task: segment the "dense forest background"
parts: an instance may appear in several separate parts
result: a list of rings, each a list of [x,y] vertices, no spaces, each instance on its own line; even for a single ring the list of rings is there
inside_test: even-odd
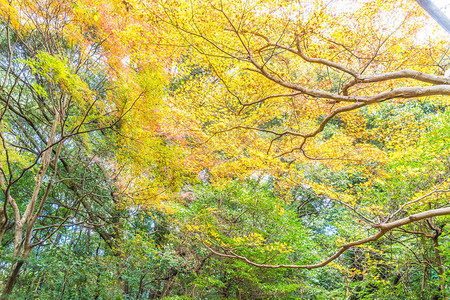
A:
[[[448,299],[450,295],[450,115],[449,36],[419,5],[430,1],[396,0],[337,1],[119,0],[0,0],[0,287],[3,299]]]

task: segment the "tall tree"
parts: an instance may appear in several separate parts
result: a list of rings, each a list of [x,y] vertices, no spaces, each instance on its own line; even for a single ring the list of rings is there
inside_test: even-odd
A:
[[[395,207],[378,204],[376,198],[360,201],[363,194],[380,188],[380,183],[389,178],[389,166],[392,152],[401,150],[401,145],[414,145],[417,140],[389,141],[372,136],[366,114],[370,118],[388,102],[398,104],[425,97],[430,101],[446,107],[450,93],[450,80],[442,75],[448,62],[442,59],[446,50],[446,41],[437,37],[427,41],[422,37],[424,26],[434,26],[415,2],[406,1],[372,1],[345,6],[343,2],[312,1],[308,3],[232,2],[222,1],[162,2],[165,14],[163,20],[177,32],[180,40],[189,50],[179,72],[180,78],[191,75],[193,79],[174,91],[174,107],[181,107],[185,116],[190,115],[191,121],[188,125],[194,132],[192,136],[215,161],[207,166],[216,178],[249,176],[252,172],[265,170],[286,181],[279,186],[289,186],[288,178],[309,184],[317,193],[346,208],[355,219],[350,222],[357,228],[351,242],[339,241],[336,251],[323,261],[306,264],[285,264],[273,265],[257,262],[226,247],[217,247],[215,254],[239,259],[251,265],[269,268],[299,268],[312,269],[325,266],[353,247],[377,241],[391,231],[419,221],[450,215],[450,209],[446,201],[447,183],[441,183],[441,188],[424,184],[420,194],[405,195]],[[298,165],[311,164],[315,166],[321,165],[333,173],[344,170],[348,174],[363,174],[360,181],[343,188],[331,180],[309,180]],[[437,193],[443,196],[431,207],[425,208],[413,205]],[[418,132],[414,123],[408,132]]]
[[[156,70],[157,64],[153,51],[147,43],[138,41],[139,30],[152,28],[151,22],[139,29],[130,8],[121,1],[112,2],[52,1],[18,1],[1,2],[1,67],[0,71],[1,133],[0,185],[4,196],[0,211],[0,241],[4,244],[3,257],[8,258],[10,270],[4,281],[3,296],[12,292],[22,267],[34,247],[60,243],[64,227],[93,229],[117,256],[121,255],[120,245],[123,234],[121,219],[125,216],[124,207],[142,205],[148,207],[163,206],[179,188],[178,180],[183,177],[180,167],[171,169],[179,154],[174,146],[169,148],[164,133],[159,131],[157,110],[161,105],[159,93],[163,79]],[[124,23],[117,23],[110,19],[111,13],[121,19]],[[153,66],[155,71],[139,71]],[[123,267],[118,266],[119,282]],[[126,283],[123,279],[121,284],[126,292]]]

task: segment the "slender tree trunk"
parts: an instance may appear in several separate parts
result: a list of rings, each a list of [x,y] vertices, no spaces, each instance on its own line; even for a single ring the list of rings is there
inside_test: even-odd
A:
[[[3,239],[4,233],[6,229],[7,222],[6,222],[5,218],[1,218],[0,216],[0,246],[1,244]],[[2,214],[4,213],[0,212],[1,215],[4,215]]]
[[[6,298],[6,295],[9,295],[12,291],[16,282],[21,268],[24,262],[24,257],[20,256],[20,251],[22,247],[22,242],[23,226],[21,222],[16,220],[14,232],[14,246],[13,255],[17,262],[13,262],[10,273],[7,280],[2,292],[2,298]]]
[[[68,274],[69,272],[70,266],[71,268],[71,263],[69,263],[65,272],[64,277],[62,288],[59,299],[63,299],[66,287]]]
[[[4,298],[11,293],[17,281],[20,269],[29,255],[32,247],[31,244],[32,234],[34,225],[42,210],[47,197],[52,185],[51,181],[46,190],[36,211],[35,209],[38,202],[39,194],[44,181],[44,177],[49,166],[52,158],[53,143],[55,138],[60,115],[57,109],[55,111],[55,116],[46,146],[47,149],[42,153],[41,164],[35,180],[36,180],[32,195],[30,200],[26,207],[25,211],[22,216],[15,200],[11,197],[9,188],[5,190],[6,199],[13,209],[15,221],[14,236],[14,245],[13,256],[18,261],[12,264],[11,271],[2,292],[2,298]],[[55,163],[54,176],[56,173],[56,164],[62,145],[60,142],[55,159]],[[25,237],[24,234],[24,227],[26,223]]]
[[[11,270],[3,290],[2,293],[2,298],[7,298],[5,297],[11,293],[16,283],[19,276],[19,272],[25,261],[28,257],[31,251],[31,247],[29,242],[25,241],[25,245],[23,247],[23,251],[21,255],[20,253],[22,240],[21,235],[23,227],[19,226],[16,230],[16,239],[15,243],[18,243],[20,238],[19,248],[15,245],[14,253],[14,257],[18,258],[17,262],[13,263]],[[20,232],[20,235],[17,233]]]
[[[436,261],[440,284],[439,285],[439,289],[441,294],[441,298],[443,299],[447,299],[445,292],[445,286],[444,271],[443,269],[441,257],[439,249],[438,250],[439,244],[438,239],[440,234],[436,233],[436,234],[433,238],[435,257]]]
[[[427,266],[424,267],[424,268],[421,287],[420,299],[424,299],[424,294],[426,279],[427,270]]]
[[[12,291],[15,285],[21,268],[24,263],[24,260],[19,260],[19,261],[13,264],[11,271],[2,293],[2,299],[6,299],[7,295],[11,294]]]
[[[139,298],[141,295],[143,291],[143,287],[144,279],[146,275],[147,274],[142,274],[144,275],[141,275],[139,283],[139,287],[136,295],[136,299],[140,299]]]

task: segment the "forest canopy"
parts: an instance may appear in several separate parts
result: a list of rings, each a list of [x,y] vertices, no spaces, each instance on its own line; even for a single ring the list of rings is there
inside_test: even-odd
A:
[[[449,20],[438,1],[380,0],[231,1],[227,0],[0,0],[0,241],[1,245],[0,284],[3,299],[447,299],[450,295],[450,197],[450,49]]]

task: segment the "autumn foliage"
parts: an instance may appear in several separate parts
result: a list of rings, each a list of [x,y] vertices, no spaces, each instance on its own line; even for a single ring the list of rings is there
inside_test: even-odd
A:
[[[305,299],[420,298],[448,298],[449,262],[448,234],[450,175],[448,152],[450,78],[443,76],[450,64],[448,37],[414,0],[324,1],[296,1],[62,0],[54,1],[0,0],[0,186],[4,195],[0,199],[1,284],[4,296],[30,295],[44,299],[128,299],[178,297],[185,299]],[[50,274],[47,269],[61,266],[61,273]],[[80,282],[88,283],[89,288],[81,289]]]

